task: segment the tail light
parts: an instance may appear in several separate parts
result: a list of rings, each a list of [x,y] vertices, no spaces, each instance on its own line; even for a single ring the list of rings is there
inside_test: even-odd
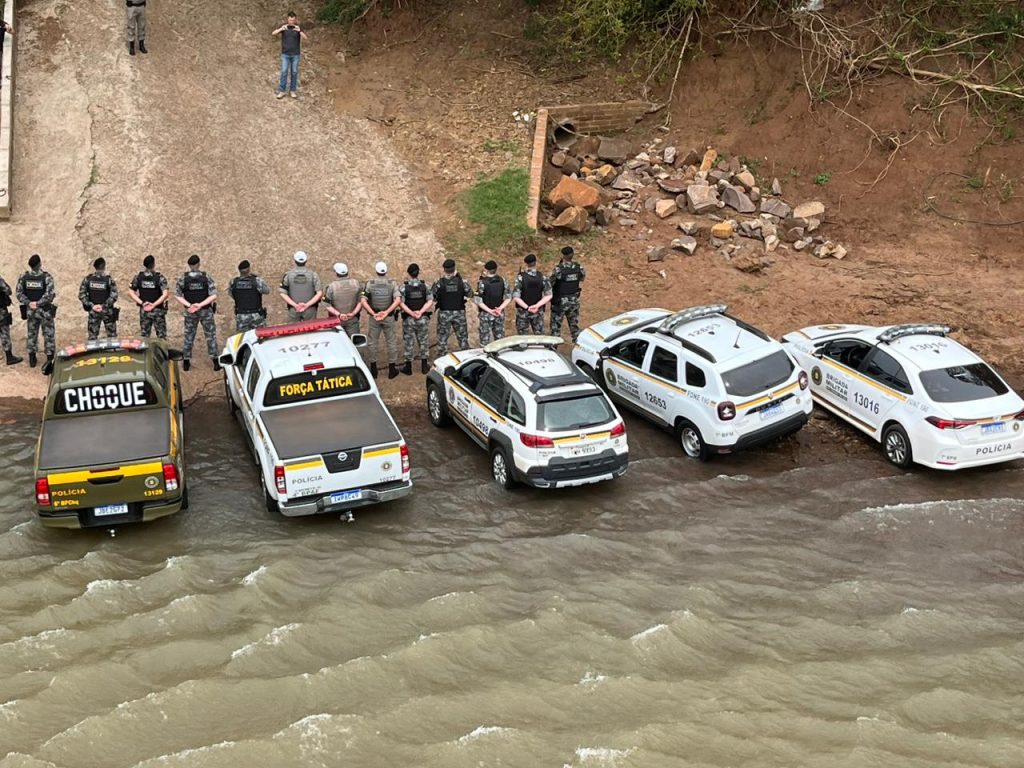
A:
[[[613,427],[610,433],[610,437],[615,438],[623,436],[626,434],[626,428],[624,422],[620,422]]]
[[[48,506],[51,504],[48,480],[46,477],[37,479],[35,483],[36,503],[41,506]]]
[[[801,390],[806,390],[808,386],[808,377],[805,371],[800,371],[798,378],[799,385]]]
[[[722,421],[730,421],[734,419],[736,415],[736,408],[734,403],[730,401],[725,401],[718,404],[717,409],[718,418]]]
[[[401,455],[402,471],[404,475],[410,471],[410,466],[409,449],[406,444],[402,444],[400,450]]]
[[[179,487],[179,479],[176,466],[172,463],[165,463],[163,466],[163,474],[165,490],[169,492],[177,491]]]
[[[284,496],[287,492],[285,469],[283,465],[276,465],[274,471],[275,484],[278,494]]]
[[[547,437],[525,433],[520,433],[521,442],[528,448],[553,447],[554,443],[552,439]]]
[[[934,416],[928,416],[926,421],[939,429],[960,429],[974,425],[977,421],[969,420],[946,419]]]
[[[1016,414],[1013,418],[1014,420],[1023,421],[1024,421],[1024,410],[1022,410],[1022,411]]]

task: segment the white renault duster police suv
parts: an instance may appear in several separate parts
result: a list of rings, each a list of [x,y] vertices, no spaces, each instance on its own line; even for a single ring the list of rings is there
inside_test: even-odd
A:
[[[832,324],[809,327],[787,334],[784,338],[800,365],[811,373],[811,393],[816,403],[880,441],[887,460],[902,468],[914,462],[933,468],[950,470],[1011,460],[1024,457],[1024,402],[987,363],[947,335],[951,328],[940,325],[903,325],[880,327]]]
[[[345,511],[406,496],[411,489],[408,447],[381,398],[355,346],[366,342],[359,334],[350,339],[334,318],[259,328],[229,337],[220,361],[224,367],[226,394],[231,410],[236,414],[259,466],[264,485],[268,509],[293,516]]]
[[[572,352],[573,361],[602,384],[616,401],[674,432],[687,456],[707,461],[712,455],[744,449],[798,431],[807,421],[812,408],[806,377],[780,343],[756,328],[728,315],[726,305],[707,305],[674,313],[663,309],[639,309],[615,316],[583,330]]]
[[[435,427],[447,426],[453,419],[471,438],[490,453],[493,479],[506,490],[517,481],[539,488],[558,488],[588,484],[617,478],[628,469],[628,449],[624,423],[608,398],[586,375],[555,350],[562,338],[545,336],[513,336],[497,340],[480,349],[457,352],[437,359],[427,377],[426,396],[428,414]]]

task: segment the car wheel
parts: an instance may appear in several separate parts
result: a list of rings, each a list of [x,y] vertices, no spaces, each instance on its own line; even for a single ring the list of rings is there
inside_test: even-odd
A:
[[[234,401],[226,377],[225,378],[224,387],[225,391],[225,395],[229,408],[229,412],[232,416],[239,410],[238,407]]]
[[[905,430],[898,424],[890,424],[882,433],[882,446],[884,454],[890,463],[902,469],[908,468],[912,462],[912,450],[910,440]]]
[[[280,508],[279,504],[276,500],[272,498],[268,491],[265,488],[265,501],[266,507],[268,511],[275,514],[280,512]]]
[[[680,421],[676,429],[676,437],[686,455],[691,458],[697,459],[701,461],[708,461],[710,457],[710,453],[707,445],[699,429],[693,423],[686,421]]]
[[[432,424],[436,427],[443,427],[448,426],[451,422],[451,418],[449,413],[442,393],[437,385],[432,384],[428,386],[427,395],[427,405],[428,415]]]
[[[515,482],[513,475],[513,466],[508,457],[506,450],[500,446],[495,446],[491,452],[492,477],[498,486],[505,490],[509,490],[514,486]]]
[[[180,509],[183,511],[188,510],[189,506],[189,497],[188,486],[186,485],[183,491],[181,501],[181,505]]]

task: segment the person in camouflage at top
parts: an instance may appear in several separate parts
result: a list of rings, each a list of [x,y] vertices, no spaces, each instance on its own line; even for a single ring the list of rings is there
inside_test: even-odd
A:
[[[574,344],[580,332],[580,294],[582,284],[586,277],[586,272],[583,266],[573,261],[574,251],[572,247],[568,246],[561,249],[561,260],[554,268],[550,277],[552,292],[550,326],[551,334],[560,337],[563,317],[567,320],[572,341]]]
[[[175,295],[176,299],[186,310],[184,317],[183,368],[187,372],[191,366],[191,355],[198,327],[201,323],[206,339],[208,354],[212,361],[214,370],[220,370],[216,333],[215,314],[215,303],[217,299],[217,290],[213,278],[200,269],[200,257],[194,254],[188,260],[189,270],[177,279]]]
[[[143,271],[137,274],[129,286],[129,294],[139,308],[140,334],[145,338],[149,338],[154,329],[158,338],[167,340],[166,316],[169,293],[168,281],[161,273],[154,271],[155,261],[153,255],[147,255],[143,261]]]
[[[449,258],[444,261],[442,266],[444,273],[432,286],[431,293],[438,311],[437,332],[437,355],[442,356],[448,354],[448,341],[450,334],[454,329],[461,351],[469,348],[468,329],[465,308],[466,299],[471,295],[470,287],[457,271],[455,261]]]
[[[512,300],[512,293],[507,281],[497,274],[498,265],[493,259],[484,264],[484,271],[477,283],[475,300],[479,311],[479,340],[482,348],[494,340],[503,338],[505,334],[504,326],[505,322],[504,311],[506,307]]]
[[[7,365],[13,365],[22,362],[22,358],[14,355],[10,332],[13,321],[13,317],[10,311],[13,302],[11,289],[4,279],[0,276],[0,347],[4,352]]]
[[[248,260],[244,260],[238,264],[239,274],[231,279],[227,292],[232,296],[235,306],[234,314],[236,331],[242,332],[261,327],[266,325],[266,309],[263,305],[263,296],[269,294],[271,290],[270,286],[259,276],[251,273],[251,265]]]
[[[425,374],[429,371],[428,357],[429,353],[429,330],[431,313],[434,303],[430,289],[419,277],[419,266],[413,262],[407,269],[408,278],[400,287],[402,318],[403,323],[402,328],[404,355],[404,364],[400,372],[406,375],[412,375],[412,363],[416,346],[418,346],[421,360],[421,372]]]
[[[54,318],[56,311],[54,282],[50,274],[42,270],[41,257],[35,253],[28,261],[29,270],[21,275],[17,285],[16,294],[27,321],[27,348],[30,368],[37,364],[38,334],[42,331],[45,352],[47,360],[42,369],[44,375],[52,374],[55,351],[55,335]]]
[[[98,339],[101,321],[105,329],[108,339],[117,336],[117,321],[119,313],[115,305],[118,299],[118,289],[115,279],[105,272],[107,262],[101,257],[93,261],[94,270],[81,281],[78,298],[87,314],[87,340]]]

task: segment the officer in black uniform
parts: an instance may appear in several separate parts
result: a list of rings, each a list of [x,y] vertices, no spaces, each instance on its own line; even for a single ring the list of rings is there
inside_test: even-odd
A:
[[[93,265],[94,271],[85,277],[80,284],[79,299],[87,315],[87,340],[98,339],[101,321],[109,339],[117,336],[117,321],[119,317],[119,309],[115,306],[118,299],[118,289],[115,279],[105,272],[106,260],[101,257],[94,260]]]
[[[266,309],[263,305],[263,296],[270,293],[270,286],[258,276],[251,273],[251,265],[248,260],[244,260],[238,264],[239,275],[232,278],[229,284],[229,292],[235,303],[235,323],[237,332],[243,332],[266,325]]]
[[[420,271],[417,264],[413,263],[407,267],[408,278],[400,287],[403,328],[404,365],[401,370],[403,374],[412,375],[412,361],[417,345],[421,359],[421,370],[425,375],[429,370],[428,358],[429,350],[429,328],[431,312],[434,303],[428,285],[418,278]]]
[[[4,352],[7,365],[13,365],[22,362],[22,357],[14,356],[10,332],[13,320],[10,310],[12,303],[12,293],[11,289],[4,279],[0,276],[0,345]]]
[[[498,264],[493,260],[489,260],[484,266],[484,271],[477,283],[476,302],[479,312],[478,322],[479,338],[481,347],[487,346],[490,342],[504,337],[504,310],[512,299],[511,289],[506,280],[497,274]]]
[[[211,359],[214,370],[220,370],[216,335],[215,314],[217,291],[213,278],[200,269],[200,257],[194,253],[188,260],[188,271],[177,279],[175,296],[178,302],[185,308],[183,350],[183,369],[187,371],[191,366],[191,355],[198,327],[201,323],[206,339],[208,354]]]
[[[448,340],[453,329],[456,335],[460,350],[465,350],[469,347],[467,322],[465,308],[466,299],[471,296],[471,289],[469,285],[456,270],[456,262],[450,258],[444,260],[442,267],[444,274],[433,284],[431,292],[438,311],[437,332],[438,356],[448,355]]]
[[[148,338],[154,329],[158,338],[166,340],[167,336],[166,322],[167,304],[169,297],[169,290],[167,278],[155,270],[155,258],[148,254],[143,261],[143,271],[137,274],[129,286],[129,293],[139,309],[140,332],[143,337]]]
[[[41,257],[37,254],[33,254],[28,261],[29,270],[22,274],[17,284],[16,294],[21,307],[22,316],[27,322],[27,348],[30,368],[37,364],[38,335],[41,330],[43,336],[45,353],[47,360],[41,370],[44,375],[52,374],[55,351],[55,317],[57,306],[54,302],[55,296],[55,286],[52,276],[42,269]]]
[[[566,246],[561,249],[561,260],[554,268],[550,278],[552,289],[552,295],[550,325],[552,335],[560,337],[563,317],[567,320],[572,342],[575,342],[580,332],[579,322],[580,316],[580,297],[582,284],[586,277],[585,267],[573,260],[575,250],[570,246]]]

